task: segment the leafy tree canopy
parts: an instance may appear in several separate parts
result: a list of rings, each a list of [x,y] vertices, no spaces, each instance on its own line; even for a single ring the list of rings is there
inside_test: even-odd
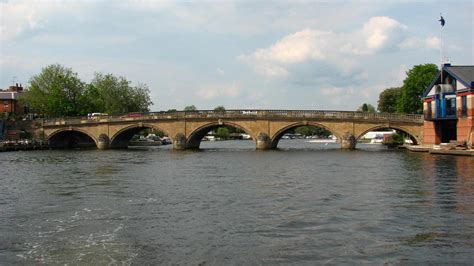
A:
[[[376,111],[374,106],[370,104],[365,103],[357,109],[357,111],[362,112],[366,112],[375,113]]]
[[[225,112],[226,110],[224,106],[218,106],[214,108],[214,112]]]
[[[83,110],[84,102],[85,100],[83,96],[85,85],[78,77],[77,73],[73,72],[71,68],[67,68],[58,64],[50,65],[42,69],[41,73],[32,77],[29,82],[29,89],[26,91],[22,100],[32,111],[43,114],[54,116],[74,116],[83,114],[85,110]]]
[[[219,127],[216,132],[216,136],[222,139],[227,139],[229,138],[229,134],[230,134],[228,129],[225,127]]]
[[[402,88],[388,88],[386,89],[380,93],[378,102],[378,106],[377,108],[379,112],[391,113],[395,113],[397,110],[397,103],[401,97],[402,92]]]
[[[304,136],[322,136],[327,137],[332,134],[331,132],[321,127],[311,126],[302,126],[295,128],[294,132],[297,133],[298,133]]]
[[[129,81],[122,77],[117,77],[112,74],[105,75],[100,73],[95,73],[95,77],[89,85],[80,80],[75,72],[71,69],[58,64],[54,64],[43,68],[40,74],[33,76],[30,80],[29,89],[25,93],[25,97],[22,97],[25,104],[29,106],[32,111],[46,115],[53,116],[70,116],[85,115],[88,113],[98,112],[112,114],[120,114],[132,112],[149,112],[149,106],[153,104],[150,99],[148,86],[144,84],[139,84],[136,86],[131,86]]]
[[[420,98],[425,89],[426,89],[438,73],[438,67],[434,64],[424,64],[422,65],[417,65],[415,66],[407,72],[407,77],[403,82],[402,91],[400,99],[397,103],[397,112],[404,113],[412,113],[421,114],[423,110],[422,103]]]
[[[197,110],[196,106],[192,105],[188,106],[187,105],[184,109],[184,111],[197,111]]]
[[[89,109],[92,112],[99,112],[111,114],[123,114],[133,112],[149,112],[149,107],[152,103],[149,96],[149,88],[144,84],[139,84],[133,87],[129,84],[132,83],[123,77],[117,77],[112,74],[95,73],[95,77],[91,83],[87,88],[86,93],[86,98],[88,99]]]

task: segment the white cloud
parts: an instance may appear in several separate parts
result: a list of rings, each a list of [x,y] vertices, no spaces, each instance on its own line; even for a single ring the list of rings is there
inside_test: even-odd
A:
[[[282,66],[275,64],[263,62],[261,62],[254,65],[253,66],[254,70],[258,73],[264,76],[269,77],[276,77],[274,78],[280,77],[284,77],[288,75],[288,73],[287,69]]]
[[[204,100],[209,100],[221,97],[230,98],[235,98],[239,96],[242,90],[240,86],[235,82],[229,85],[214,85],[205,87],[201,89],[197,92],[197,96]]]
[[[238,59],[243,60],[253,67],[256,72],[264,76],[271,78],[288,76],[293,65],[314,61],[324,62],[335,67],[346,75],[351,73],[356,68],[359,57],[371,55],[379,51],[390,49],[395,49],[406,37],[406,26],[391,18],[387,17],[373,17],[361,28],[348,33],[343,32],[339,33],[307,28],[288,35],[267,48],[261,48],[249,54],[240,55]]]
[[[342,94],[344,90],[344,88],[338,87],[333,87],[329,88],[323,88],[320,90],[323,95],[330,96],[336,96]]]
[[[407,38],[404,40],[399,44],[399,48],[403,50],[412,49],[432,49],[437,50],[440,48],[441,42],[440,38],[439,38],[435,36],[430,36],[425,38],[413,37]]]
[[[434,49],[439,49],[441,45],[441,40],[437,37],[432,36],[425,39],[425,44],[427,48]]]
[[[80,43],[92,43],[102,45],[115,45],[133,42],[136,38],[130,35],[121,35],[113,34],[101,36],[94,35],[90,36],[86,39],[82,36],[73,33],[69,33],[55,34],[47,33],[31,37],[31,41],[37,44],[42,45],[74,45]]]
[[[13,69],[26,70],[30,71],[39,69],[44,66],[44,58],[32,57],[34,58],[26,58],[22,56],[10,55],[0,54],[0,68],[3,69],[9,69],[7,68]]]
[[[401,64],[398,69],[395,69],[390,72],[391,78],[388,80],[392,80],[394,84],[389,85],[394,87],[397,86],[401,86],[407,75],[408,74],[406,74],[409,69],[409,68],[407,65]]]
[[[86,1],[73,1],[49,0],[45,1],[27,0],[18,0],[12,1],[0,2],[0,12],[1,16],[0,33],[0,40],[5,41],[14,39],[31,30],[43,29],[48,20],[55,18],[59,14],[70,17],[74,16],[79,17],[85,7],[94,3]]]
[[[368,50],[375,50],[379,49],[395,44],[403,38],[404,30],[408,27],[389,17],[382,16],[380,17],[373,17],[366,23],[364,25],[362,30],[365,36],[365,40]]]
[[[301,63],[311,58],[316,59],[320,59],[324,58],[322,51],[325,45],[326,37],[324,37],[332,34],[330,32],[326,32],[308,29],[303,30],[287,36],[270,47],[266,49],[259,49],[254,52],[253,56],[256,60],[273,61],[286,64]]]
[[[347,104],[353,99],[355,90],[351,87],[327,87],[319,90],[320,93],[325,96],[326,101],[332,106],[334,106],[339,109],[347,109]]]
[[[123,8],[135,10],[156,11],[158,11],[166,8],[170,6],[173,2],[168,0],[123,0],[118,3],[119,6]]]

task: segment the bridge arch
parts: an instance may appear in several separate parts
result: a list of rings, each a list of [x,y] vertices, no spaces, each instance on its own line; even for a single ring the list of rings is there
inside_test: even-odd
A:
[[[302,126],[313,126],[322,128],[327,130],[333,134],[339,140],[340,140],[342,136],[339,132],[332,128],[328,126],[321,123],[309,121],[300,121],[302,122],[298,122],[290,124],[278,130],[271,138],[271,142],[270,147],[273,149],[277,148],[279,142],[285,133],[292,129]]]
[[[419,139],[415,133],[408,129],[400,126],[386,125],[377,125],[366,130],[356,136],[356,140],[358,141],[361,138],[366,134],[371,131],[373,131],[383,129],[393,129],[401,132],[405,134],[410,137],[411,141],[416,145],[421,143],[420,139]]]
[[[254,133],[250,130],[244,126],[238,123],[223,121],[222,122],[216,121],[218,122],[214,122],[208,123],[197,128],[190,133],[187,139],[186,143],[186,147],[189,149],[199,149],[200,144],[203,137],[210,131],[219,127],[224,126],[231,126],[239,129],[243,131],[247,134],[250,135],[253,140],[256,140],[256,137]]]
[[[51,148],[56,149],[61,149],[84,148],[98,148],[98,139],[96,138],[90,133],[85,130],[78,128],[63,128],[52,132],[48,135],[47,139]]]
[[[162,131],[163,133],[171,138],[172,136],[169,135],[168,132],[163,129],[152,124],[138,123],[136,124],[129,125],[119,130],[114,134],[112,136],[110,139],[110,148],[127,148],[130,141],[134,135],[145,129],[149,129],[158,130]]]

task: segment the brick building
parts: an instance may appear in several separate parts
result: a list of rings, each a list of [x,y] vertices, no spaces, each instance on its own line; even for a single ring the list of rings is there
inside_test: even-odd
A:
[[[19,103],[19,98],[23,92],[23,88],[20,83],[20,85],[16,84],[15,86],[10,86],[8,89],[4,90],[0,90],[0,113],[9,113],[22,114],[24,113],[24,109]]]
[[[450,64],[444,64],[441,70],[433,81],[423,94],[424,126],[424,135],[423,139],[425,144],[434,144],[447,143],[451,141],[466,142],[472,145],[474,138],[474,66],[453,66]]]

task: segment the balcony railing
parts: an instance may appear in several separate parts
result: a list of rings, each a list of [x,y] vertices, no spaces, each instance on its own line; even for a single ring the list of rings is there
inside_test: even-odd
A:
[[[423,123],[423,115],[417,114],[372,113],[364,112],[341,111],[305,110],[228,110],[224,111],[202,110],[197,111],[156,112],[145,113],[138,115],[135,112],[132,118],[126,115],[118,116],[101,116],[92,118],[84,117],[48,118],[43,119],[43,126],[68,125],[91,123],[102,123],[132,121],[167,120],[186,119],[206,119],[210,118],[217,119],[305,119],[312,120],[316,119],[327,120],[362,120],[388,122],[400,122]]]

